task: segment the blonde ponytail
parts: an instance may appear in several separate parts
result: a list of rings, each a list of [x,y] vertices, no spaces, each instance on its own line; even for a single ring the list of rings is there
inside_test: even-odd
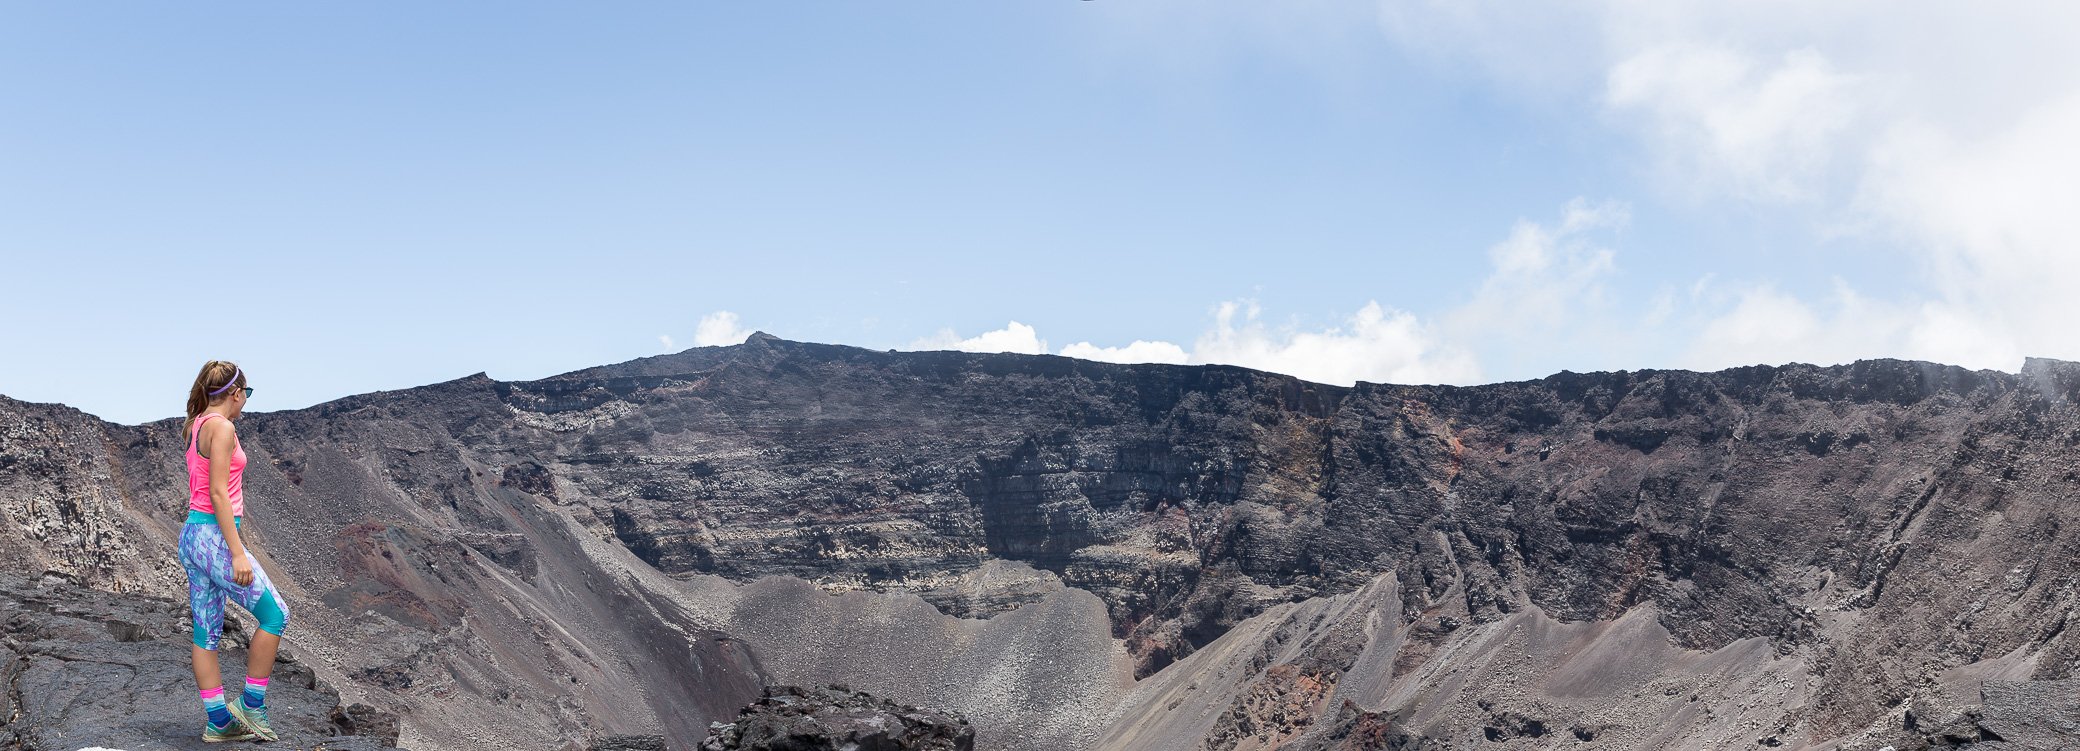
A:
[[[186,407],[187,420],[184,424],[184,433],[193,430],[195,420],[210,404],[222,401],[230,392],[224,387],[234,385],[242,388],[246,380],[241,369],[234,363],[227,361],[211,360],[203,365],[191,388]],[[221,392],[212,398],[211,392]]]

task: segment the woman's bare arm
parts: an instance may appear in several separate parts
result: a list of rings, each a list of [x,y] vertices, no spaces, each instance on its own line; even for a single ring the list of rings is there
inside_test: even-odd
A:
[[[204,426],[205,431],[212,431],[208,437],[209,455],[209,484],[213,511],[230,553],[234,583],[243,586],[250,584],[253,576],[234,515],[228,492],[228,479],[230,459],[236,452],[235,428],[225,419]]]

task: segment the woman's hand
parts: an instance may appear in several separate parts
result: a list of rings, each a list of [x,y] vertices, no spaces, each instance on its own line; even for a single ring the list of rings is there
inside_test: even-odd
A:
[[[244,555],[233,557],[232,564],[232,578],[235,584],[241,587],[250,586],[254,578],[252,564]]]

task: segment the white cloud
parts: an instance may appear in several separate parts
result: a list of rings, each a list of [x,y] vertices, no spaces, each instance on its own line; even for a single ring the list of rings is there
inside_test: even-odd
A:
[[[2080,4],[1963,5],[1936,2],[1718,3],[1606,0],[1528,12],[1521,3],[1393,0],[1382,5],[1383,28],[1400,46],[1452,66],[1467,65],[1515,96],[1591,109],[1635,142],[1664,180],[1704,206],[1724,200],[1813,220],[1817,237],[1838,232],[1894,249],[1910,285],[1869,296],[1838,282],[1832,290],[1802,297],[1764,280],[1747,280],[1693,321],[1691,361],[1838,361],[1858,356],[1903,356],[2012,371],[2026,353],[2080,359],[2080,342],[2065,330],[2080,308],[2080,192],[2080,65]]]
[[[1679,279],[1643,280],[1633,286],[1663,289],[1654,300],[1611,301],[1598,283],[1616,273],[1588,256],[1561,256],[1544,276],[1564,289],[1540,309],[1566,315],[1574,342],[1655,335],[1669,358],[1703,363],[1715,348],[1760,362],[1894,355],[2012,371],[2026,354],[2080,359],[2080,340],[2065,329],[2080,311],[2080,179],[2080,95],[2080,4],[1758,0],[1736,3],[1653,0],[1569,0],[1532,4],[1499,0],[1398,0],[1264,4],[1158,0],[1109,5],[1098,14],[1130,53],[1218,70],[1224,56],[1275,56],[1333,77],[1340,65],[1372,64],[1345,34],[1366,13],[1389,44],[1445,79],[1481,79],[1545,117],[1602,125],[1624,138],[1656,184],[1698,209],[1730,218],[1810,223],[1814,247],[1882,248],[1868,276],[1813,290],[1804,267],[1786,267],[1778,280],[1718,268],[1722,294],[1681,299]],[[1419,317],[1440,341],[1464,342],[1511,307],[1476,306]],[[1768,322],[1805,325],[1802,335],[1743,340],[1740,331]],[[1540,290],[1508,281],[1503,269],[1488,301],[1510,299],[1502,289]],[[1637,307],[1633,323],[1608,311],[1613,304]]]
[[[1359,381],[1403,383],[1472,383],[1480,378],[1480,369],[1471,353],[1440,342],[1432,328],[1408,312],[1389,310],[1377,302],[1370,302],[1336,326],[1312,330],[1289,324],[1275,327],[1264,320],[1261,307],[1252,300],[1223,301],[1213,309],[1213,325],[1198,337],[1190,351],[1172,342],[1138,340],[1124,347],[1101,347],[1083,341],[1061,349],[1062,356],[1119,363],[1228,364],[1287,374],[1316,382],[1349,385]]]
[[[1986,290],[2007,290],[2027,299],[2069,291],[2080,279],[2080,255],[2071,251],[2080,245],[2080,200],[2080,141],[2080,89],[2027,113],[1992,138],[1969,139],[1928,127],[1894,129],[1873,151],[1869,178],[1860,197],[1862,208],[1892,220],[1892,225],[1928,243],[1930,270],[1950,298],[1963,299]]]
[[[1230,301],[1217,307],[1215,327],[1198,338],[1191,354],[1191,362],[1232,364],[1284,373],[1314,381],[1346,385],[1359,381],[1403,383],[1467,383],[1480,379],[1479,367],[1470,353],[1439,341],[1434,332],[1411,313],[1388,310],[1375,301],[1364,306],[1341,326],[1315,331],[1269,327],[1260,318],[1260,310],[1255,303]]]
[[[1172,342],[1140,340],[1118,347],[1102,347],[1086,341],[1064,346],[1059,355],[1113,363],[1230,364],[1293,375],[1312,381],[1348,385],[1358,381],[1409,383],[1471,383],[1479,378],[1479,368],[1470,353],[1444,345],[1426,325],[1410,313],[1388,310],[1375,301],[1367,304],[1340,325],[1317,330],[1267,324],[1254,301],[1224,301],[1215,308],[1213,325],[1197,339],[1190,351]],[[908,349],[1031,354],[1046,354],[1048,346],[1032,326],[1013,321],[1003,328],[964,339],[951,329],[911,342]]]
[[[1185,364],[1189,362],[1189,354],[1180,346],[1170,342],[1137,340],[1123,347],[1100,347],[1088,342],[1080,342],[1066,346],[1059,353],[1064,356],[1111,363],[1144,363]]]
[[[1849,124],[1854,108],[1850,101],[1858,79],[1837,71],[1828,59],[1812,48],[1792,50],[1773,61],[1715,45],[1674,45],[1646,49],[1613,66],[1608,75],[1607,103],[1622,114],[1638,114],[1666,169],[1673,175],[1723,181],[1723,189],[1749,199],[1795,200],[1814,196],[1837,137]]]
[[[1506,375],[1518,377],[1544,376],[1551,362],[1526,365],[1521,351],[1547,355],[1582,368],[1579,356],[1603,336],[1602,328],[1578,324],[1606,308],[1603,283],[1615,270],[1615,252],[1588,241],[1595,232],[1622,229],[1630,219],[1624,204],[1577,199],[1567,204],[1557,224],[1519,221],[1507,238],[1489,250],[1490,272],[1465,303],[1431,319],[1370,301],[1334,326],[1307,328],[1292,322],[1274,326],[1254,300],[1223,301],[1213,309],[1211,325],[1188,348],[1165,340],[1137,340],[1125,346],[1104,347],[1085,340],[1062,348],[1060,355],[1116,363],[1227,364],[1288,374],[1318,382],[1346,385],[1359,382],[1471,384],[1486,377],[1477,351],[1501,351]],[[1035,328],[1013,321],[1005,328],[965,339],[949,329],[911,343],[910,348],[1039,354],[1048,350]]]
[[[1843,363],[1862,358],[1887,356],[1884,343],[1900,331],[1906,319],[1896,306],[1864,298],[1842,280],[1835,280],[1832,291],[1820,304],[1812,304],[1765,282],[1732,291],[1730,306],[1713,306],[1720,311],[1704,322],[1680,364],[1686,367],[1705,370],[1760,364],[1799,362],[1826,365]]]
[[[735,345],[744,342],[752,332],[742,327],[738,315],[729,311],[717,311],[704,316],[698,323],[695,336],[695,345],[702,347]]]
[[[1615,202],[1593,203],[1578,197],[1567,205],[1558,226],[1551,227],[1527,220],[1518,220],[1507,239],[1489,249],[1491,271],[1469,303],[1448,314],[1452,327],[1465,336],[1520,333],[1542,336],[1566,324],[1582,309],[1600,302],[1604,296],[1603,282],[1615,271],[1615,251],[1589,243],[1588,235],[1599,230],[1622,229],[1629,221],[1629,207]]]
[[[663,348],[667,351],[676,351],[676,347],[673,338],[668,335],[659,335],[658,338]]]
[[[943,329],[932,336],[911,341],[908,350],[954,350],[968,352],[993,353],[1044,354],[1048,351],[1047,343],[1039,338],[1034,327],[1011,320],[1005,328],[986,332],[971,338],[962,338],[951,329]]]

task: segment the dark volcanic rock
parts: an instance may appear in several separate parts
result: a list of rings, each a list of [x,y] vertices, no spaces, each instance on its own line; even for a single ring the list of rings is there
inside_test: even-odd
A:
[[[702,751],[972,751],[975,746],[975,730],[960,716],[897,704],[835,685],[823,688],[768,686],[762,698],[731,723],[717,725],[701,746]]]
[[[1406,717],[1383,712],[1366,711],[1346,700],[1338,708],[1335,714],[1324,718],[1320,730],[1294,743],[1280,747],[1288,751],[1446,751],[1450,745],[1409,731],[1405,726]],[[1576,742],[1592,741],[1594,737],[1578,734],[1569,740]]]
[[[2080,748],[2080,680],[2023,682],[2011,681],[1989,681],[1982,689],[1984,708],[1979,724],[1984,730],[1984,735],[2031,748]]]
[[[1321,707],[1333,691],[1337,674],[1333,672],[1308,672],[1290,664],[1279,664],[1267,669],[1263,678],[1251,685],[1241,699],[1217,720],[1205,741],[1208,751],[1231,751],[1239,747],[1260,748],[1277,748],[1304,732],[1315,720]]]
[[[620,735],[603,738],[589,745],[588,751],[668,751],[662,735]]]
[[[78,586],[65,577],[47,576],[37,581],[0,573],[0,658],[7,660],[0,676],[6,688],[0,696],[0,748],[34,751],[71,751],[89,746],[146,751],[216,748],[199,740],[203,715],[191,667],[185,604],[103,593]],[[315,689],[308,670],[292,663],[280,663],[268,695],[271,722],[282,735],[282,747],[369,751],[393,748],[397,740],[397,717],[358,704],[346,709],[353,722],[341,723],[338,694]],[[222,668],[235,688],[243,673],[243,650],[221,650]]]
[[[1118,367],[1058,358],[928,353],[893,354],[765,340],[746,345],[683,386],[644,382],[672,369],[668,357],[506,388],[507,403],[532,406],[537,392],[593,395],[563,408],[606,409],[619,393],[653,431],[594,437],[603,455],[657,455],[660,445],[716,445],[681,472],[668,463],[566,464],[558,471],[607,500],[606,525],[660,568],[744,577],[784,573],[844,587],[903,588],[993,556],[1025,560],[1105,599],[1144,676],[1199,648],[1272,603],[1353,588],[1381,569],[1397,572],[1410,613],[1455,608],[1484,623],[1534,604],[1564,620],[1608,620],[1640,604],[1654,606],[1682,645],[1704,649],[1759,635],[1785,650],[1816,643],[1828,612],[1866,613],[1872,623],[1824,649],[1830,696],[1845,700],[1829,725],[1857,724],[1892,691],[1917,682],[1878,652],[1920,643],[1923,664],[1975,659],[2019,647],[2072,608],[2070,559],[2080,548],[2069,519],[2076,475],[2059,451],[2080,434],[2080,415],[2060,385],[2069,365],[2036,360],[2022,377],[1887,360],[1845,366],[1580,374],[1484,387],[1326,386],[1233,368]],[[1912,612],[1964,613],[1979,596],[1953,585],[1961,560],[1978,576],[2023,572],[1970,631],[1929,632]],[[2080,644],[2054,638],[2041,678],[2067,675]]]
[[[391,745],[397,744],[401,731],[399,719],[396,715],[381,711],[369,705],[357,702],[347,705],[334,707],[330,713],[331,722],[342,734],[367,736]]]
[[[256,547],[294,583],[312,654],[448,749],[648,732],[684,747],[769,683],[850,682],[910,702],[943,695],[1006,748],[1065,747],[1101,735],[1103,711],[1087,711],[1209,649],[1259,616],[1393,581],[1393,606],[1362,628],[1369,657],[1269,672],[1289,659],[1246,661],[1179,731],[1245,740],[1327,733],[1336,723],[1310,715],[1344,710],[1375,728],[1399,714],[1388,702],[1466,693],[1393,730],[1410,743],[1674,742],[1765,739],[1793,747],[1899,728],[1901,712],[1936,698],[1939,675],[1972,669],[2004,679],[2070,680],[2080,675],[2080,365],[2032,359],[2018,375],[1891,360],[1682,372],[1564,373],[1534,381],[1470,387],[1316,384],[1230,366],[1120,366],[1050,356],[879,352],[759,337],[525,383],[478,376],[240,421]],[[61,406],[0,400],[0,565],[72,573],[94,587],[178,593],[169,530],[179,525],[178,422],[113,426]],[[1090,636],[1078,603],[1122,646],[1125,676],[1062,656]],[[1696,684],[1709,696],[1770,696],[1772,714],[1714,730],[1715,713],[1758,712],[1759,698],[1688,710]],[[993,617],[989,628],[916,619],[909,605],[962,618]],[[911,630],[959,643],[956,653],[911,644]],[[1653,706],[1653,716],[1602,718],[1593,708]],[[1539,647],[1539,658],[1507,661],[1487,650]],[[1601,644],[1596,659],[1568,664],[1574,644]],[[863,683],[926,662],[937,672]]]
[[[1920,733],[1914,740],[1931,748],[1964,748],[1992,751],[2003,749],[2080,749],[2080,680],[2058,681],[1987,681],[1981,689],[1981,705],[1971,707],[1932,727],[1924,727],[1910,712],[1906,729]]]

